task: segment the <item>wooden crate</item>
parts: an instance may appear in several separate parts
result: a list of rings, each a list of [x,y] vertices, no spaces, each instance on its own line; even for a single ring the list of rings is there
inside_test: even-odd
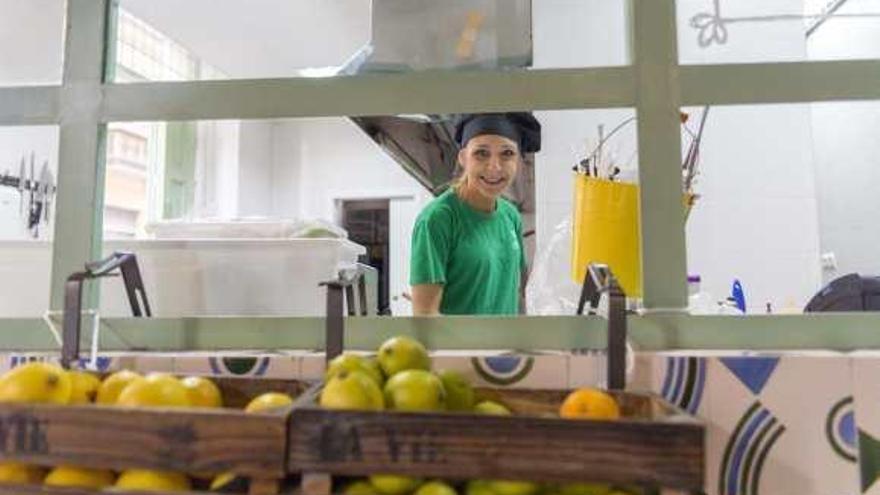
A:
[[[547,482],[591,481],[685,490],[702,490],[704,479],[704,426],[697,420],[670,405],[655,395],[614,391],[624,417],[617,421],[563,420],[556,413],[566,391],[511,390],[481,390],[479,395],[505,403],[517,416],[495,416],[464,414],[340,411],[323,410],[315,404],[316,389],[291,415],[288,468],[294,472],[359,476],[380,473],[459,479],[520,479]]]
[[[308,384],[300,381],[224,377],[211,379],[220,387],[227,407],[220,409],[142,408],[123,408],[93,405],[73,406],[59,406],[36,404],[0,404],[0,460],[15,461],[46,466],[71,465],[117,470],[140,468],[195,473],[217,473],[231,471],[251,478],[251,492],[273,492],[272,486],[286,474],[287,425],[291,407],[263,413],[249,414],[241,410],[248,401],[261,393],[273,391],[299,396],[307,390]]]

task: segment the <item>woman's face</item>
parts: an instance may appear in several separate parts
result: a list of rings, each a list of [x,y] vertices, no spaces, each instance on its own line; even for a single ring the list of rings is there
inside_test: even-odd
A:
[[[459,153],[459,162],[462,166],[466,180],[466,187],[488,198],[495,198],[501,195],[516,177],[520,161],[520,156],[518,145],[513,141],[503,136],[486,134],[473,137]]]

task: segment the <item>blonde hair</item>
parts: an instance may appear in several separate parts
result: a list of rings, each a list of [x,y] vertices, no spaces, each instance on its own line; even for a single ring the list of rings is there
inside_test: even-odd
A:
[[[456,192],[460,192],[461,188],[466,185],[467,181],[467,176],[464,172],[457,177],[453,178],[450,184],[450,188]]]

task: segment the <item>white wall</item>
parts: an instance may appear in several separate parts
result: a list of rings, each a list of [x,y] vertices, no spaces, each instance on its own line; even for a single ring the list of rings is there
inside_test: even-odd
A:
[[[778,310],[791,306],[801,308],[820,286],[816,189],[811,144],[810,105],[712,107],[706,127],[702,152],[701,177],[696,190],[702,195],[687,224],[688,271],[702,275],[704,288],[717,297],[729,295],[732,280],[737,277],[744,285],[750,312],[763,312],[766,301]],[[807,59],[803,22],[794,21],[728,24],[728,44],[699,48],[695,31],[683,30],[679,45],[680,59],[692,63],[712,63],[794,61]],[[782,14],[801,14],[804,10],[803,0],[739,0],[722,2],[723,16]],[[692,15],[709,10],[710,3],[698,0],[678,0],[679,26],[686,26]]]
[[[273,179],[273,156],[274,126],[271,121],[242,121],[240,125],[239,144],[239,150],[238,209],[239,216],[263,216],[273,213],[272,194],[267,192],[272,191]]]
[[[61,81],[63,42],[64,0],[0,0],[0,48],[0,86],[8,86],[57,84]],[[22,156],[29,156],[33,151],[35,158],[35,174],[39,174],[44,161],[48,161],[51,172],[57,177],[58,150],[58,126],[23,126],[19,127],[0,127],[0,173],[18,174]],[[0,189],[0,239],[30,239],[26,226],[26,218],[19,210],[20,194],[12,189],[4,187]],[[54,224],[40,225],[40,239],[51,239]]]
[[[62,66],[64,13],[65,0],[0,0],[0,48],[0,86],[36,85],[57,84],[61,82]]]
[[[300,216],[302,209],[301,203],[302,193],[302,161],[300,157],[302,152],[300,131],[301,123],[294,120],[288,121],[277,121],[274,125],[275,137],[273,141],[273,157],[272,161],[273,181],[271,192],[273,210],[277,216],[292,218]]]
[[[301,171],[301,211],[303,215],[332,221],[336,219],[335,199],[360,199],[402,196],[426,195],[425,189],[406,173],[401,166],[385,153],[354,124],[347,119],[337,118],[311,119],[300,123],[298,139],[301,145],[300,163]]]
[[[275,176],[271,195],[275,198],[274,211],[277,215],[287,215],[294,211],[297,217],[338,221],[338,200],[392,198],[389,205],[389,229],[390,257],[389,288],[394,314],[408,314],[411,310],[410,304],[400,297],[401,292],[408,291],[409,252],[412,224],[418,211],[431,199],[430,194],[349,120],[339,118],[275,122],[273,138],[276,147]]]
[[[625,35],[625,18],[624,2],[601,0],[544,0],[533,2],[533,35],[534,65],[538,68],[550,68],[623,65],[628,61],[628,46]],[[608,110],[536,112],[536,116],[542,124],[542,150],[536,157],[536,248],[539,253],[548,249],[555,228],[570,215],[572,202],[571,168],[585,154],[589,138],[595,146],[598,125],[604,123],[607,129],[632,115],[632,110],[615,109]],[[634,149],[633,133],[621,133],[619,142],[629,149]]]
[[[876,227],[880,212],[880,154],[880,102],[844,102],[812,105],[813,148],[818,186],[819,217],[822,253],[833,253],[837,261],[837,269],[822,271],[825,281],[852,272],[858,272],[864,275],[880,275],[880,259],[877,255],[877,247],[880,243],[880,229]],[[880,58],[880,21],[873,19],[834,19],[824,24],[809,40],[808,51],[810,59]],[[845,14],[874,13],[880,11],[880,0],[863,0],[845,4],[839,12]],[[816,5],[818,0],[808,0]]]

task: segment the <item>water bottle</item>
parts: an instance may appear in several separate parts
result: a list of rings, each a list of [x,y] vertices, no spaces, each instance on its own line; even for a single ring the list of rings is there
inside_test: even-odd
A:
[[[700,275],[690,275],[688,278],[688,292],[689,296],[688,307],[689,314],[697,315],[716,314],[717,310],[714,305],[711,295],[701,289],[701,279]]]

